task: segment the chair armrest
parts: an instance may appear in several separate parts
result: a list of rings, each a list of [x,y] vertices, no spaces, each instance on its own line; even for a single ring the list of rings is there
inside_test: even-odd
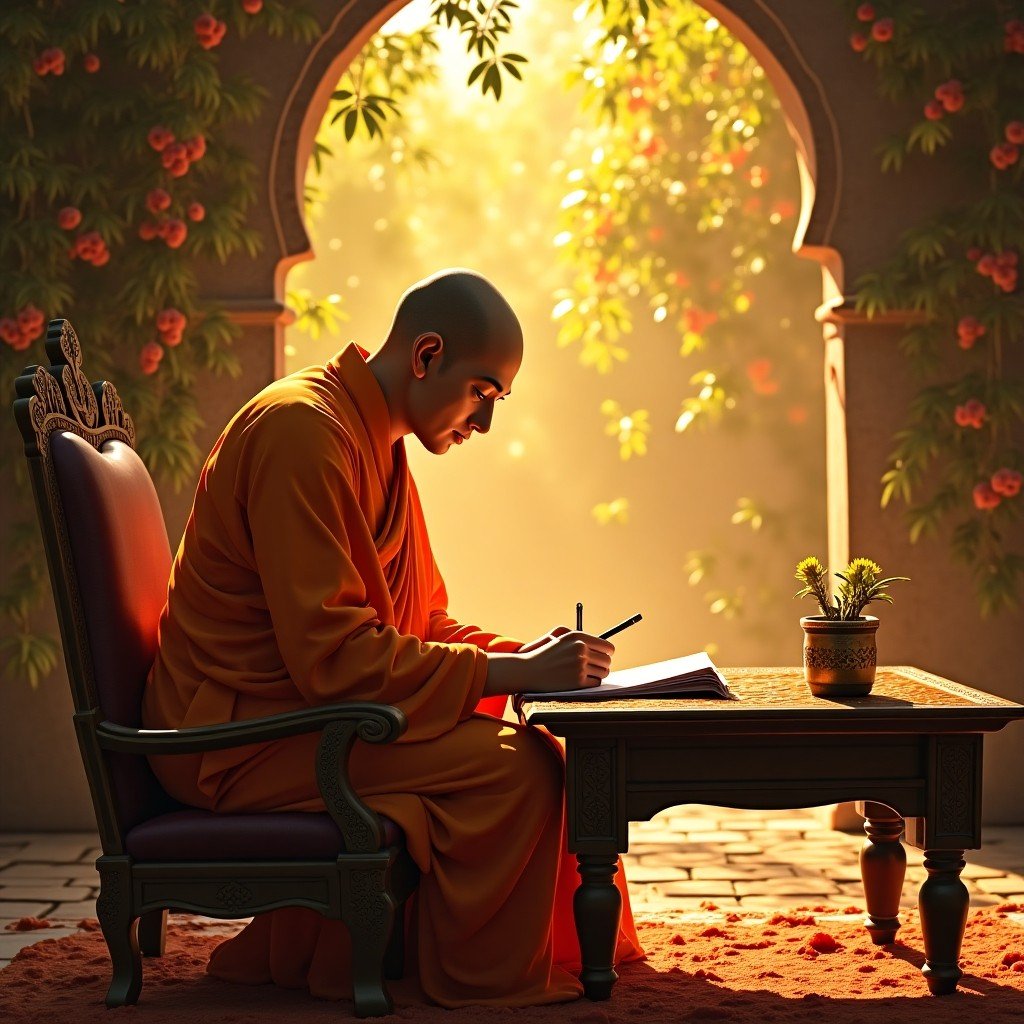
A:
[[[347,853],[376,853],[384,847],[384,829],[380,817],[358,798],[348,778],[348,759],[353,743],[357,738],[370,743],[390,743],[403,734],[408,724],[404,713],[394,706],[374,703],[348,703],[311,707],[262,718],[182,729],[152,730],[130,728],[106,721],[95,723],[99,745],[103,750],[141,755],[203,752],[274,740],[317,731],[322,733],[316,753],[315,768],[317,783],[327,811],[341,831]],[[76,720],[98,717],[98,711],[75,714]]]
[[[404,713],[393,706],[373,703],[346,703],[304,708],[272,716],[227,723],[178,729],[137,729],[103,721],[95,725],[101,749],[141,755],[151,755],[203,752],[268,741],[321,730],[333,723],[345,723],[351,726],[358,738],[371,743],[391,743],[406,731],[407,723]]]

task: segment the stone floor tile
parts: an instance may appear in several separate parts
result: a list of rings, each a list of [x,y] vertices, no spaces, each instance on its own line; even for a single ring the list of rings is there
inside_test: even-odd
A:
[[[821,874],[825,877],[836,882],[858,882],[862,879],[859,864],[853,863],[834,867],[830,867],[822,869]]]
[[[750,895],[803,895],[807,897],[827,896],[841,891],[837,885],[824,878],[809,878],[780,878],[757,881],[740,881],[735,883],[736,892],[739,897]]]
[[[731,842],[742,842],[747,841],[747,836],[744,832],[734,831],[718,831],[696,832],[697,831],[688,833],[689,841],[697,843],[712,843],[717,844]]]
[[[730,897],[736,895],[733,883],[726,881],[690,880],[655,884],[654,887],[659,894],[668,897],[677,897],[692,896],[705,898]]]
[[[0,933],[0,957],[7,958],[12,958],[22,949],[47,939],[56,939],[75,934],[78,928],[50,928],[23,932],[6,932]]]
[[[84,899],[86,900],[62,902],[57,903],[47,917],[56,920],[65,920],[69,919],[78,920],[84,917],[96,917],[96,904],[95,899]]]
[[[88,838],[77,839],[58,836],[52,836],[48,839],[35,841],[28,844],[17,856],[18,862],[68,863],[78,861],[90,846],[92,840]]]
[[[726,864],[717,866],[708,865],[694,867],[691,872],[692,879],[740,881],[738,880],[755,880],[775,878],[793,878],[793,870],[790,866],[782,864],[763,864],[755,865],[733,864]]]
[[[0,885],[13,884],[15,879],[68,878],[98,879],[98,873],[92,865],[75,863],[68,864],[64,863],[55,864],[51,863],[26,863],[16,862],[0,869]]]
[[[782,894],[774,894],[770,896],[760,895],[745,895],[740,897],[739,901],[741,909],[750,910],[788,911],[798,907],[825,906],[837,912],[849,905],[849,901],[837,902],[835,897],[818,897],[795,894],[790,895]]]
[[[761,854],[765,851],[762,844],[748,842],[741,842],[725,843],[721,844],[721,852],[728,856],[739,856],[743,857]]]
[[[89,887],[85,886],[72,886],[50,885],[45,884],[45,880],[38,880],[39,884],[34,885],[0,886],[0,910],[4,901],[47,900],[55,902],[60,899],[75,900],[83,899],[88,895]]]
[[[1007,871],[979,863],[974,863],[967,861],[964,868],[961,873],[961,877],[978,879],[983,878],[996,878],[1006,876]]]
[[[665,824],[674,829],[685,831],[713,831],[719,828],[717,818],[709,817],[673,814],[667,818]],[[634,823],[632,827],[636,827],[642,823]]]
[[[821,831],[821,822],[817,818],[794,816],[765,821],[763,826],[764,830],[773,832],[786,831],[812,832],[817,833]],[[827,830],[834,836],[836,834],[831,830]]]
[[[697,896],[679,896],[663,899],[643,909],[645,915],[656,919],[660,912],[667,915],[684,911],[699,911],[705,909],[701,904],[712,903],[721,911],[732,911],[740,908],[740,901],[734,897],[730,896],[703,897]]]
[[[798,842],[802,841],[802,836],[800,832],[795,830],[791,831],[782,831],[759,829],[751,829],[745,838],[747,841],[763,843],[770,843],[775,844],[786,841]]]
[[[981,878],[974,881],[977,888],[986,893],[1006,897],[1024,897],[1024,878],[1016,875],[999,878]]]
[[[0,915],[5,921],[18,919],[22,917],[45,917],[50,909],[54,905],[54,901],[38,902],[5,901],[0,903]]]
[[[688,832],[676,832],[663,828],[657,831],[649,831],[631,834],[631,847],[633,838],[638,844],[651,845],[657,844],[674,845],[687,841]]]
[[[659,882],[667,882],[688,879],[688,872],[684,869],[663,864],[657,865],[632,864],[625,867],[626,877],[630,883],[636,883],[639,888],[642,883]]]
[[[643,853],[639,857],[641,863],[647,865],[669,865],[684,868],[691,868],[696,865],[713,864],[720,864],[724,862],[723,858],[712,851],[696,850],[691,850],[685,847],[675,847],[671,851],[661,850]]]

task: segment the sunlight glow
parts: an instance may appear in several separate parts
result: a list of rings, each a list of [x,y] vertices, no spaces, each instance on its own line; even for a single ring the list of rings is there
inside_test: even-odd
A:
[[[577,189],[565,196],[562,200],[560,205],[562,209],[567,209],[583,201],[587,197],[588,193],[586,189]]]
[[[523,442],[518,440],[514,440],[508,444],[508,454],[513,458],[522,458],[525,453],[525,446]]]
[[[563,299],[555,305],[552,311],[551,318],[557,320],[564,316],[573,309],[574,303],[572,299]]]

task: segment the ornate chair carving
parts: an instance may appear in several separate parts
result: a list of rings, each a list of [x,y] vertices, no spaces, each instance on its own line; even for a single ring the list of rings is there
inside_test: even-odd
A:
[[[51,366],[29,366],[16,381],[15,416],[22,432],[57,612],[74,704],[74,722],[95,811],[103,852],[96,863],[100,878],[97,913],[114,968],[106,1006],[137,1003],[142,987],[141,957],[162,955],[168,909],[224,918],[246,917],[287,905],[303,906],[345,921],[352,934],[352,972],[356,1016],[380,1016],[392,1010],[384,979],[403,975],[403,903],[416,886],[416,871],[399,828],[364,805],[349,785],[346,762],[354,740],[387,744],[402,735],[407,723],[399,709],[381,704],[353,703],[313,707],[256,720],[168,731],[139,731],[142,687],[156,650],[158,618],[166,597],[171,555],[159,501],[150,476],[134,449],[134,425],[110,382],[89,383],[82,370],[80,341],[67,320],[52,320],[44,343]],[[162,790],[145,757],[149,754],[195,753],[314,732],[322,732],[314,768],[327,813],[220,814],[177,804]]]

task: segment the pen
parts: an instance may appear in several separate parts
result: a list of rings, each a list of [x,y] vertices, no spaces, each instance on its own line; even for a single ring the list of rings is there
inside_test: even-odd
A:
[[[583,606],[582,602],[577,602],[576,607],[576,631],[582,631],[583,627]]]
[[[642,615],[638,613],[634,615],[599,635],[600,639],[608,639],[614,635],[626,629],[637,622],[641,621]]]

